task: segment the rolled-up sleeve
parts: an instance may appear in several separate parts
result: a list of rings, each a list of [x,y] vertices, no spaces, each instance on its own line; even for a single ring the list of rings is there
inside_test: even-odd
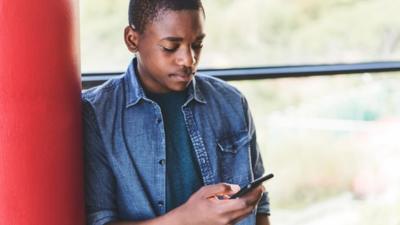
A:
[[[252,116],[250,110],[248,106],[247,100],[243,97],[243,103],[244,111],[246,114],[247,125],[248,125],[249,136],[251,139],[250,144],[250,148],[252,168],[254,176],[254,180],[255,179],[259,178],[264,175],[265,170],[264,169],[263,161],[261,155],[257,141],[256,131]],[[265,214],[270,215],[270,204],[268,192],[264,192],[264,193],[257,207],[256,213],[259,214]]]
[[[269,199],[268,192],[264,192],[264,194],[257,207],[257,209],[256,213],[259,214],[265,214],[269,216],[270,216],[270,212]]]
[[[97,124],[95,114],[91,107],[90,103],[84,100],[83,101],[83,118],[85,165],[85,201],[87,220],[87,225],[103,225],[109,222],[117,220],[117,208],[115,202],[115,180],[106,155],[100,131]]]

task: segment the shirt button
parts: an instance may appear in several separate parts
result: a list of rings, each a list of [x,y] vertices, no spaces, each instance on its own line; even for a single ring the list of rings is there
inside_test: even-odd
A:
[[[162,121],[162,119],[160,118],[159,119],[158,117],[157,122],[159,125]]]
[[[159,161],[159,164],[163,166],[164,164],[165,166],[165,161],[166,163],[165,159],[163,159]]]
[[[164,206],[164,202],[163,201],[159,201],[158,204],[159,207],[163,207]]]

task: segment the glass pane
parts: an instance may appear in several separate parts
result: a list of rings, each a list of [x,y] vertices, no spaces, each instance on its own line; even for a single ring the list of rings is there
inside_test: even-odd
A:
[[[125,27],[128,23],[128,5],[129,1],[125,0],[81,0],[80,26],[81,32],[81,55],[82,71],[83,73],[92,72],[120,72],[125,71],[127,66],[130,61],[132,56],[125,46],[123,36]]]
[[[391,73],[389,74],[379,74],[341,75],[328,77],[291,78],[283,79],[231,82],[247,96],[256,124],[258,139],[268,173],[273,172],[276,177],[264,184],[270,193],[272,208],[272,224],[289,225],[328,225],[332,224],[369,225],[383,224],[388,225],[400,225],[400,138],[400,74]]]
[[[400,18],[397,14],[400,4],[399,0],[298,0],[253,0],[245,1],[223,0],[218,1],[210,0],[205,3],[208,14],[207,22],[208,28],[207,46],[203,59],[204,66],[217,67],[234,67],[291,64],[311,64],[387,60],[400,59]]]
[[[352,62],[386,60],[400,60],[400,18],[397,14],[400,4],[399,0],[298,0],[248,0],[244,1],[230,0],[203,0],[206,10],[206,26],[207,36],[201,62],[201,67],[208,68],[242,67],[289,64],[308,64]],[[127,9],[129,0],[81,0],[82,72],[109,71],[124,71],[132,56],[126,49],[123,39],[123,30],[127,23]]]

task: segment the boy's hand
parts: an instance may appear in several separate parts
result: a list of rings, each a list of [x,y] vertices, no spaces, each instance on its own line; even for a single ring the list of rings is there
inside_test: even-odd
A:
[[[240,190],[239,186],[220,183],[220,184],[205,186],[191,196],[189,200],[183,205],[177,209],[176,213],[180,214],[184,224],[201,225],[207,224],[212,225],[229,225],[237,223],[237,222],[250,214],[261,198],[265,188],[261,185],[242,197],[235,199],[219,198],[222,196],[232,195]]]

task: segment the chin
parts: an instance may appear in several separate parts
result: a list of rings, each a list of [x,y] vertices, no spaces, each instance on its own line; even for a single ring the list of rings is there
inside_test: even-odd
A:
[[[174,85],[172,85],[168,88],[172,91],[182,91],[186,90],[189,85],[190,81],[189,83],[182,83]]]

